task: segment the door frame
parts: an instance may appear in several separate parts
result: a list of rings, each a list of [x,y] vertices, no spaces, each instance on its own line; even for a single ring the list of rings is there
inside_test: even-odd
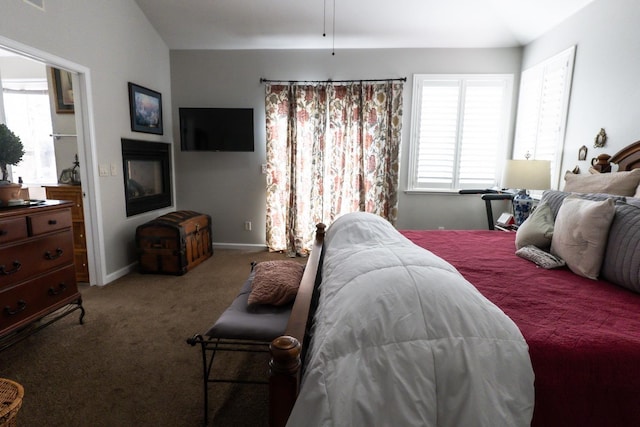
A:
[[[66,70],[72,73],[72,82],[74,89],[74,103],[78,156],[80,164],[79,168],[82,179],[83,202],[88,264],[91,285],[106,285],[105,266],[105,256],[103,248],[100,242],[104,242],[103,233],[103,225],[100,202],[100,189],[97,179],[98,162],[96,156],[95,133],[93,103],[91,88],[91,73],[89,68],[76,63],[7,38],[0,36],[0,48],[13,52],[21,56],[40,62],[45,65]]]

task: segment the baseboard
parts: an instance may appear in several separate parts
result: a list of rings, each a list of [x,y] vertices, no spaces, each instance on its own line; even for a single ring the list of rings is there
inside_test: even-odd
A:
[[[133,263],[105,276],[104,285],[107,285],[112,282],[136,270],[138,263],[137,261]]]
[[[256,251],[260,251],[267,250],[267,246],[263,244],[251,244],[229,243],[213,243],[213,248],[228,249],[247,250]]]

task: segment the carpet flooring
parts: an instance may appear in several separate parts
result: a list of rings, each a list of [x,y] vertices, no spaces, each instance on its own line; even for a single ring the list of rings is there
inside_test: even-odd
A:
[[[0,353],[0,376],[19,382],[25,389],[23,404],[17,418],[19,427],[152,426],[201,426],[203,422],[203,400],[201,355],[199,347],[190,347],[185,340],[194,334],[205,332],[231,302],[249,274],[251,262],[286,258],[283,254],[225,249],[216,249],[213,256],[183,276],[172,276],[132,273],[103,287],[80,286],[86,313],[83,325],[79,324],[77,311]],[[267,426],[267,390],[266,385],[214,384],[210,387],[209,426]],[[227,376],[266,378],[268,356],[264,354],[252,355],[237,353],[227,357],[223,363]]]

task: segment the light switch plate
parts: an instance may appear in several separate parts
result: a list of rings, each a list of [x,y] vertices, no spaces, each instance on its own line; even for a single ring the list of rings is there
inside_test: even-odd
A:
[[[99,175],[102,177],[109,176],[109,174],[108,165],[102,164],[100,164],[99,167]]]

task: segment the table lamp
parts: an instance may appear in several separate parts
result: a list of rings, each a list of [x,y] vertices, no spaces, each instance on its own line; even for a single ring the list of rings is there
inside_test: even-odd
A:
[[[529,195],[528,190],[545,190],[550,188],[550,161],[546,160],[507,160],[503,172],[502,186],[506,188],[519,190],[513,199],[513,208],[516,225],[521,225],[528,217],[533,204],[533,200]]]

